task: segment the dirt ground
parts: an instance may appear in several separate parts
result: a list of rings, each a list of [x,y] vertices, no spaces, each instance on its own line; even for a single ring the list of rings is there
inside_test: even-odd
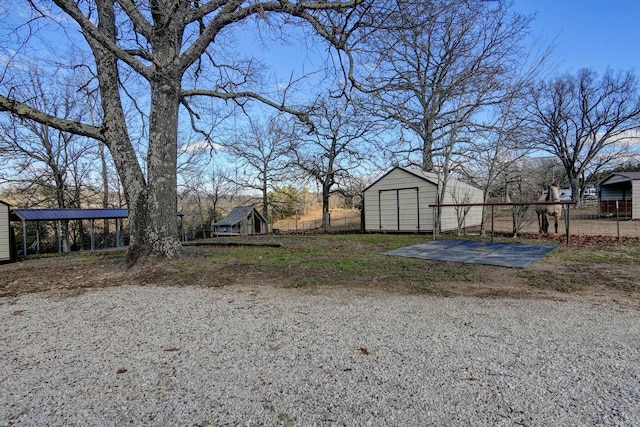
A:
[[[629,281],[620,287],[614,287],[607,283],[608,279],[599,282],[598,278],[607,275],[608,271],[599,271],[597,266],[567,264],[560,260],[551,258],[542,262],[535,263],[520,272],[516,269],[487,266],[482,279],[475,282],[471,285],[467,282],[452,283],[453,294],[486,298],[551,299],[559,301],[576,300],[604,303],[612,302],[631,305],[640,307],[640,293],[636,292],[638,281],[633,276],[640,277],[640,266],[629,266],[624,273]],[[547,279],[547,284],[538,281]]]

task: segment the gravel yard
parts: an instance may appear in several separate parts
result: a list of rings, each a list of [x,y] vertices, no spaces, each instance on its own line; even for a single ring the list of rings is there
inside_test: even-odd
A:
[[[640,425],[640,312],[637,306],[587,300],[576,296],[561,300],[447,298],[351,288],[282,289],[273,286],[232,286],[218,288],[133,286],[97,289],[69,297],[45,292],[0,298],[0,425],[162,426],[169,425],[405,426],[412,425]]]

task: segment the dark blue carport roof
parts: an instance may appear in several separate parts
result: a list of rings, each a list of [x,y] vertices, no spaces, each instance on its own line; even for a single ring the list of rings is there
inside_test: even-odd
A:
[[[38,221],[72,220],[109,219],[128,218],[128,209],[117,208],[109,209],[86,209],[72,208],[70,209],[12,209],[11,211],[14,216],[13,220]],[[183,216],[183,212],[178,212],[177,216]]]

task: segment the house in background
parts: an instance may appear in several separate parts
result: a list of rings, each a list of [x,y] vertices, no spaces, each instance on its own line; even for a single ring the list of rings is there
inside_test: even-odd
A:
[[[227,217],[222,220],[212,224],[213,231],[213,235],[240,235],[263,234],[268,232],[268,225],[266,220],[260,212],[256,209],[254,205],[244,206],[234,207]]]
[[[628,217],[632,219],[640,219],[640,172],[614,172],[599,183],[600,193],[600,201],[599,205],[600,215],[605,216],[615,216]]]
[[[364,190],[364,216],[365,230],[371,232],[433,232],[434,226],[434,208],[428,206],[436,203],[449,204],[476,203],[483,203],[483,195],[482,190],[451,177],[447,181],[444,200],[438,201],[442,188],[442,181],[436,173],[425,172],[419,169],[395,167]],[[446,207],[442,211],[440,231],[450,231],[458,228],[457,211],[452,207]],[[482,219],[482,206],[470,207],[464,218],[464,227],[480,226]]]

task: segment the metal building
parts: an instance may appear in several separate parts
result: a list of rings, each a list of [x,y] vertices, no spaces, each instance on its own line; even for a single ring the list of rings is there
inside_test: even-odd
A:
[[[395,167],[364,190],[365,230],[372,232],[433,232],[434,224],[434,210],[429,204],[482,203],[483,197],[482,190],[451,177],[447,180],[444,199],[440,202],[439,198],[442,188],[442,181],[437,174],[411,168]],[[441,232],[458,228],[458,223],[455,208],[443,208],[441,219]],[[482,210],[480,206],[470,207],[464,218],[465,228],[480,225],[482,217]]]
[[[58,243],[58,252],[62,253],[64,247],[69,248],[69,235],[63,235],[62,221],[89,221],[90,227],[90,240],[91,250],[95,250],[95,241],[94,222],[97,220],[106,220],[115,219],[116,223],[115,231],[116,235],[115,243],[118,249],[121,245],[120,237],[121,221],[128,218],[128,209],[120,208],[98,209],[69,208],[65,209],[42,209],[11,209],[12,216],[11,221],[21,221],[23,239],[22,244],[22,253],[28,256],[29,250],[26,223],[31,221],[36,222],[54,222],[58,231],[57,233]],[[35,242],[34,252],[39,252],[39,240],[38,229],[36,226],[36,235],[29,237]],[[180,220],[180,235],[184,241],[183,218],[183,212],[177,212],[177,216]]]
[[[10,225],[10,205],[0,200],[0,262],[5,262],[10,261],[14,258],[13,254],[14,250],[12,242],[12,237]]]

